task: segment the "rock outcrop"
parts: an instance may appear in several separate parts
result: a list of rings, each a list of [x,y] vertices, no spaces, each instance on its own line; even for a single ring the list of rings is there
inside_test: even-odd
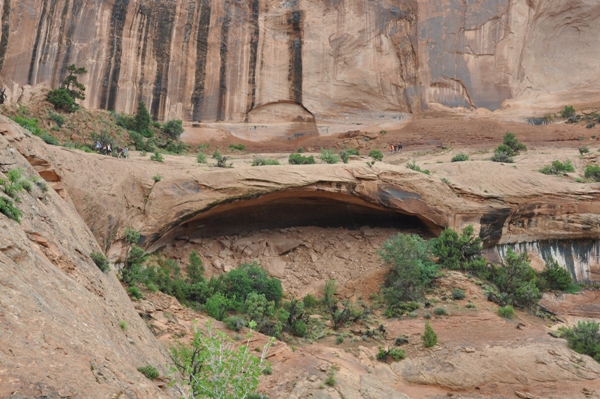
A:
[[[0,177],[4,179],[8,169],[22,168],[27,177],[40,176],[48,178],[56,189],[44,189],[43,180],[21,195],[21,202],[16,205],[24,213],[20,224],[0,213],[0,397],[103,398],[118,397],[139,398],[164,398],[171,397],[135,369],[149,364],[158,368],[164,376],[169,356],[148,329],[135,310],[113,271],[103,274],[90,258],[90,253],[101,250],[96,240],[71,203],[55,171],[45,159],[43,142],[37,138],[27,137],[15,124],[3,123],[0,127]]]
[[[12,103],[26,97],[30,86],[44,84],[56,87],[65,76],[65,67],[70,64],[87,67],[85,107],[113,109],[120,112],[134,113],[139,99],[146,102],[157,119],[179,118],[190,121],[249,122],[255,126],[265,122],[295,124],[299,135],[317,133],[317,124],[329,120],[348,121],[366,119],[395,122],[405,113],[421,112],[431,104],[497,110],[508,100],[518,103],[545,102],[546,106],[564,105],[565,101],[586,101],[598,96],[600,65],[594,55],[600,51],[600,4],[594,0],[490,0],[486,1],[442,0],[324,0],[243,0],[169,0],[165,1],[115,0],[72,1],[68,0],[4,0],[1,8],[0,73]]]

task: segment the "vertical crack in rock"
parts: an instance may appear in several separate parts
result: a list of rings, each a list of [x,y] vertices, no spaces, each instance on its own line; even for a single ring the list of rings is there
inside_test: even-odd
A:
[[[197,32],[196,47],[196,59],[195,78],[194,89],[191,97],[192,111],[192,120],[200,121],[202,117],[201,114],[201,109],[204,96],[204,92],[206,75],[206,60],[208,49],[208,38],[211,16],[211,7],[210,0],[202,0],[200,8],[200,18]]]
[[[11,0],[4,0],[1,23],[2,25],[0,44],[0,72],[3,66],[6,53],[8,46],[9,39],[10,33],[10,20]]]
[[[106,70],[101,97],[100,103],[103,108],[111,110],[115,109],[117,96],[121,62],[122,50],[122,37],[129,0],[116,0],[112,10],[110,31],[109,38],[108,64]]]
[[[260,32],[259,25],[259,12],[260,0],[252,0],[251,11],[251,27],[250,50],[248,85],[248,104],[246,114],[248,114],[254,107],[256,98],[256,72],[258,52],[259,36]]]
[[[217,115],[217,121],[222,121],[226,120],[225,109],[225,100],[227,88],[227,62],[228,46],[229,30],[231,23],[232,16],[231,7],[231,2],[227,0],[224,4],[224,10],[225,14],[221,30],[220,57],[219,84],[219,93]]]
[[[156,75],[154,83],[153,96],[150,111],[154,119],[163,118],[168,86],[169,69],[171,57],[172,45],[172,39],[174,27],[176,8],[176,4],[159,2],[158,7],[158,12],[153,14],[157,16],[153,25],[154,49],[154,54],[157,61]]]
[[[303,44],[303,28],[304,12],[299,10],[294,10],[289,13],[287,18],[289,43],[289,65],[288,78],[290,85],[290,99],[298,104],[303,104],[303,90],[302,86],[303,80],[302,50]]]

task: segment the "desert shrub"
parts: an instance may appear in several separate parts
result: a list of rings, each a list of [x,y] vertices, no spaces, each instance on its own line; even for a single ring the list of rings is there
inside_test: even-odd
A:
[[[20,223],[20,219],[23,215],[20,209],[16,207],[11,199],[6,197],[0,196],[0,212],[9,218],[16,221],[18,223]]]
[[[142,367],[138,367],[137,370],[151,380],[155,379],[159,377],[159,373],[157,369],[150,365],[149,365]]]
[[[334,296],[336,292],[336,281],[332,279],[328,279],[330,280],[326,280],[323,292],[323,304],[328,307],[333,305],[335,300]]]
[[[280,163],[276,160],[272,159],[268,159],[260,157],[256,158],[254,158],[254,159],[251,166],[258,166],[275,165],[279,165]]]
[[[127,329],[128,323],[126,322],[128,321],[122,320],[118,322],[119,326],[123,331]]]
[[[508,131],[503,138],[503,145],[507,147],[510,151],[509,155],[513,156],[518,154],[522,151],[526,151],[527,149],[525,145],[519,142],[514,134]]]
[[[427,242],[419,236],[412,234],[398,234],[397,236],[386,241],[378,253],[385,263],[391,266],[390,270],[385,277],[382,291],[387,306],[392,308],[402,302],[416,301],[422,298],[425,289],[438,274],[438,266],[431,259],[431,249]]]
[[[331,369],[328,374],[328,376],[326,380],[325,379],[325,384],[326,384],[331,387],[335,386],[336,382],[335,377],[335,373],[334,369]]]
[[[184,131],[181,120],[168,120],[163,126],[163,130],[169,139],[177,141],[179,139],[181,135]]]
[[[303,299],[303,302],[306,309],[315,308],[318,304],[318,303],[317,299],[312,296],[311,294],[307,294]]]
[[[557,175],[564,172],[574,172],[575,169],[570,160],[567,160],[563,163],[557,160],[554,160],[551,165],[546,166],[539,170],[541,173],[549,175]]]
[[[103,272],[105,272],[110,269],[108,259],[100,252],[91,252],[90,257],[94,262],[99,269]]]
[[[346,150],[342,150],[339,152],[339,156],[343,163],[346,164],[348,163],[349,159],[349,155],[347,151]]]
[[[169,153],[180,155],[184,154],[190,147],[189,145],[183,142],[179,141],[173,142],[175,141],[171,141],[163,148]]]
[[[461,300],[465,298],[465,294],[464,290],[458,288],[454,288],[452,291],[452,295],[453,299],[457,300]]]
[[[434,331],[429,322],[426,322],[424,333],[421,337],[423,341],[425,349],[426,348],[430,348],[436,345],[438,341],[438,339],[437,335]]]
[[[446,309],[441,307],[437,307],[434,309],[434,313],[439,316],[448,315],[448,313]]]
[[[340,159],[332,150],[329,150],[321,148],[321,152],[320,159],[326,163],[329,164],[334,164],[339,163]]]
[[[470,309],[477,309],[477,305],[473,303],[470,302],[465,305],[465,308]]]
[[[451,159],[451,162],[459,162],[466,161],[469,159],[468,155],[461,153],[459,154],[458,154]]]
[[[378,360],[385,360],[390,356],[394,361],[398,361],[402,360],[406,358],[406,354],[404,350],[399,348],[395,348],[385,349],[383,347],[379,347],[377,355],[376,355]]]
[[[158,162],[163,162],[164,160],[162,154],[158,152],[155,152],[150,158],[150,160]]]
[[[297,320],[293,323],[292,328],[292,333],[293,335],[298,337],[302,337],[306,336],[307,331],[307,327],[306,323],[302,320]]]
[[[249,294],[253,292],[260,294],[264,294],[268,301],[273,301],[279,305],[283,295],[283,290],[279,279],[270,276],[255,262],[251,264],[244,264],[228,273],[223,279],[224,291],[229,293],[230,298],[234,297],[239,301],[244,302]]]
[[[542,295],[536,285],[537,275],[530,265],[527,253],[518,254],[508,247],[502,266],[491,268],[491,281],[495,283],[500,293],[498,301],[501,305],[510,305],[524,307],[530,306],[538,302]]]
[[[396,317],[400,317],[406,314],[410,314],[415,310],[419,309],[420,305],[416,302],[398,302],[388,306],[384,312],[384,316],[388,318]]]
[[[352,155],[359,156],[359,150],[356,148],[349,148],[351,149],[346,149],[346,151],[348,155]]]
[[[217,167],[228,168],[234,167],[232,163],[228,164],[227,163],[228,158],[223,156],[217,151],[215,150],[212,156],[212,158],[216,160],[217,162]]]
[[[75,101],[69,94],[67,90],[63,88],[58,88],[60,89],[50,90],[47,95],[47,101],[53,105],[56,110],[62,110],[66,112],[72,113],[76,111],[79,107]]]
[[[226,318],[225,317],[224,321],[227,327],[231,330],[237,331],[239,332],[242,328],[246,327],[247,323],[245,319],[243,317],[239,316],[230,316]]]
[[[298,153],[291,153],[288,159],[288,163],[293,165],[310,164],[315,164],[316,162],[313,156],[306,157]]]
[[[56,112],[49,111],[49,115],[50,119],[56,123],[57,127],[62,127],[65,122],[65,121],[64,117],[59,114],[55,113]]]
[[[569,347],[578,353],[587,355],[593,358],[598,362],[600,362],[600,323],[593,321],[579,321],[576,326],[568,329],[563,329],[563,336],[567,341]]]
[[[564,291],[570,287],[573,282],[573,280],[569,272],[560,266],[553,258],[546,259],[545,268],[541,275],[551,289],[560,290]]]
[[[145,137],[152,137],[153,135],[150,129],[151,119],[150,113],[149,113],[145,103],[141,100],[138,104],[137,112],[134,118],[135,122],[135,130],[140,133]]]
[[[511,319],[513,318],[515,313],[514,308],[510,305],[506,305],[506,306],[498,308],[498,315],[501,317]]]
[[[494,152],[494,156],[490,159],[494,162],[505,163],[513,163],[514,161],[511,155],[507,152],[500,149],[496,149]]]
[[[155,175],[154,177],[153,175],[153,180],[156,182],[160,182],[162,180],[162,176],[160,175]]]
[[[371,150],[368,155],[370,157],[381,162],[383,159],[383,153],[379,150]]]
[[[260,358],[253,356],[248,346],[250,335],[246,345],[239,346],[224,334],[213,330],[211,325],[207,322],[207,333],[202,333],[197,329],[190,345],[178,342],[170,348],[171,358],[176,368],[186,380],[190,388],[190,398],[208,397],[213,398],[265,398],[255,392],[258,386],[260,376],[268,365],[266,358],[272,341],[268,342],[262,349]]]
[[[414,159],[413,162],[414,163],[407,163],[406,166],[409,169],[422,173],[429,175],[430,175],[430,171],[421,169],[416,163]]]
[[[590,152],[587,146],[584,146],[579,148],[579,151],[581,155],[586,154],[588,154]]]
[[[201,282],[204,280],[203,276],[205,271],[202,260],[194,249],[190,254],[189,258],[189,262],[187,270],[187,274],[190,284],[193,284]]]
[[[340,335],[336,339],[336,344],[339,345],[343,343],[344,341],[344,337]]]
[[[561,113],[560,113],[562,118],[567,119],[575,116],[576,115],[576,111],[574,107],[572,106],[565,106]]]
[[[142,294],[139,288],[133,286],[127,288],[127,292],[133,299],[138,300],[142,299]]]
[[[42,128],[38,127],[39,120],[36,118],[29,118],[17,115],[12,118],[19,125],[33,134],[37,136],[41,135],[46,132]]]
[[[227,311],[230,306],[230,302],[224,295],[220,293],[216,293],[207,300],[204,308],[211,317],[217,320],[222,321]]]
[[[596,123],[592,122],[586,124],[586,128],[590,129],[595,127]]]
[[[202,163],[203,164],[207,163],[206,155],[202,153],[198,153],[196,158],[198,163]]]
[[[481,255],[483,249],[481,239],[474,235],[474,227],[471,225],[465,227],[460,235],[457,232],[450,228],[445,229],[438,238],[432,240],[432,250],[434,255],[438,257],[438,262],[444,267],[453,270],[462,270],[472,272],[482,276],[486,274],[486,261]]]
[[[600,165],[588,165],[585,170],[584,175],[586,178],[591,179],[597,182],[600,182]]]
[[[241,144],[231,144],[229,147],[230,150],[240,151],[240,152],[245,150],[245,145]]]

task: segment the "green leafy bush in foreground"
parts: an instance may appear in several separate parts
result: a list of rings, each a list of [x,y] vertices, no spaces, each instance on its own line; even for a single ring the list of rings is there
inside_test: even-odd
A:
[[[588,165],[585,170],[585,172],[584,176],[589,179],[591,179],[597,182],[600,182],[600,165]]]
[[[567,341],[569,347],[578,353],[587,355],[593,358],[598,362],[600,362],[600,323],[593,321],[579,321],[577,325],[571,328],[562,330],[562,335]]]

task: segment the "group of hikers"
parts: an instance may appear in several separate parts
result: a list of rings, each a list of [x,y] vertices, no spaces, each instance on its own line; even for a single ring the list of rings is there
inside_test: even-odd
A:
[[[102,145],[99,140],[98,142],[97,140],[95,148],[97,153],[105,155],[109,155],[112,156],[114,151],[110,143],[109,143]],[[127,146],[123,148],[117,146],[116,153],[116,157],[119,158],[123,158],[128,159],[128,155],[129,151]]]
[[[399,152],[403,147],[401,143],[399,141],[398,143],[390,145],[391,151],[392,153],[397,152]]]

